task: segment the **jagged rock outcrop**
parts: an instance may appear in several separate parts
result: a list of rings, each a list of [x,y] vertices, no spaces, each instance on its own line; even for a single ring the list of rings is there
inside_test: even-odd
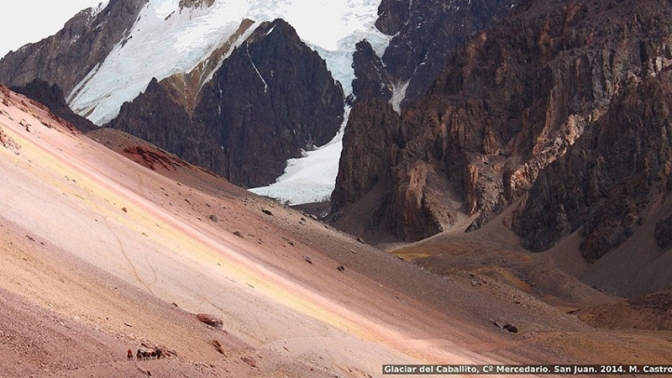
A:
[[[180,9],[182,9],[186,7],[189,8],[193,8],[205,6],[209,7],[213,5],[215,0],[180,0],[179,5]]]
[[[424,1],[396,0],[383,0],[379,6],[376,27],[384,33],[393,37],[382,58],[389,81],[380,84],[396,89],[400,96],[404,96],[403,104],[409,104],[425,94],[452,56],[457,48],[461,46],[479,31],[493,26],[500,22],[510,11],[523,2],[522,0],[487,0],[455,1],[436,0]],[[355,95],[358,99],[361,95],[355,91]]]
[[[57,84],[50,85],[46,82],[40,79],[36,79],[25,86],[19,87],[12,87],[11,90],[24,95],[46,106],[52,113],[69,122],[76,127],[79,131],[86,132],[96,129],[97,126],[85,118],[80,116],[73,112],[67,104],[65,100],[63,92]]]
[[[125,131],[131,134],[167,150],[181,157],[189,150],[194,150],[198,148],[194,139],[200,137],[193,128],[190,116],[184,103],[170,86],[163,85],[154,79],[149,84],[146,90],[131,103],[127,103],[122,106],[119,116],[107,126]]]
[[[173,85],[176,81],[169,78],[160,82],[152,81],[145,92],[132,102],[124,105],[118,117],[109,126],[128,132],[169,151],[194,164],[200,165],[224,176],[234,183],[246,187],[264,186],[271,183],[284,172],[286,159],[300,157],[302,151],[327,143],[334,137],[343,121],[343,91],[339,84],[332,79],[324,61],[301,41],[292,27],[282,19],[262,25],[227,59],[192,101],[185,101],[184,91]]]
[[[387,35],[394,35],[400,32],[410,18],[411,10],[411,0],[382,0],[378,8],[378,18],[375,24],[376,28]]]
[[[107,6],[97,14],[91,9],[83,10],[65,24],[64,28],[54,35],[39,42],[27,45],[16,51],[8,53],[0,62],[0,82],[10,86],[25,86],[37,77],[51,84],[57,84],[67,95],[96,65],[101,63],[119,41],[123,40],[135,22],[140,11],[149,0],[110,0]]]
[[[672,168],[672,84],[669,72],[664,72],[652,77],[645,77],[641,83],[633,82],[628,84],[611,104],[607,113],[587,128],[577,143],[568,150],[567,154],[542,171],[529,193],[529,197],[514,218],[516,230],[523,236],[528,248],[535,250],[547,249],[563,237],[582,227],[583,241],[580,248],[585,258],[592,263],[621,244],[643,224],[650,210],[650,206],[659,193],[670,192]],[[667,246],[665,232],[667,222],[662,220],[656,230],[656,239],[663,248]]]
[[[343,137],[344,148],[340,160],[339,171],[351,173],[350,175],[338,175],[336,188],[332,194],[332,207],[338,209],[343,208],[345,205],[359,201],[362,197],[380,183],[387,187],[391,179],[388,168],[394,163],[395,151],[402,147],[396,143],[401,142],[401,137],[399,128],[400,118],[386,102],[372,100],[372,103],[355,105],[351,111],[349,121]]]
[[[469,229],[476,229],[512,204],[521,200],[521,207],[506,223],[523,237],[530,249],[544,250],[579,227],[584,227],[583,254],[592,261],[617,246],[637,225],[653,192],[670,190],[663,184],[669,177],[668,73],[671,60],[672,10],[670,4],[659,0],[588,3],[569,1],[528,0],[496,28],[481,32],[456,53],[426,97],[404,109],[400,122],[375,133],[380,141],[395,139],[394,145],[378,146],[377,151],[389,151],[381,160],[391,162],[375,174],[390,178],[390,187],[378,196],[386,199],[370,214],[399,238],[412,241],[424,236],[416,230],[446,229],[463,217],[479,214]],[[331,201],[335,211],[355,211],[357,204],[339,199],[366,198],[368,188],[352,186],[355,177],[368,177],[359,167],[342,165],[335,193],[346,193]],[[349,124],[365,123],[385,116],[375,112],[376,104],[368,111],[364,109],[352,113]],[[364,140],[344,139],[344,155],[359,150],[361,161],[368,159]]]
[[[436,172],[436,166],[430,163],[409,158],[409,154],[428,156],[432,152],[419,145],[408,145],[401,118],[388,103],[374,101],[370,103],[356,105],[352,110],[344,136],[344,143],[335,190],[332,195],[332,208],[336,213],[334,219],[338,227],[355,233],[363,230],[350,229],[347,223],[360,222],[363,228],[385,230],[405,240],[419,240],[440,232],[447,225],[451,225],[460,218],[459,212],[449,206],[456,201],[444,202],[451,192],[447,179]],[[356,220],[342,215],[349,212],[359,213]],[[359,207],[365,209],[360,215]],[[354,209],[347,208],[354,203]]]
[[[356,46],[356,50],[353,56],[353,65],[356,79],[352,82],[353,93],[356,102],[370,102],[376,100],[389,101],[392,96],[392,91],[390,87],[390,80],[385,67],[381,60],[373,50],[369,42],[365,40],[360,42]]]

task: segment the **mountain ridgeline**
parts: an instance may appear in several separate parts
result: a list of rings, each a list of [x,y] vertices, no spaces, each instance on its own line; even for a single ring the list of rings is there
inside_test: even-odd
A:
[[[102,63],[115,46],[121,41],[126,39],[142,8],[150,0],[111,0],[101,12],[96,13],[91,9],[86,9],[80,12],[65,24],[63,29],[54,35],[35,43],[24,46],[16,51],[9,53],[0,60],[0,82],[13,86],[25,86],[38,77],[51,85],[57,84],[65,94],[70,93],[86,76],[94,67]]]
[[[336,185],[331,198],[331,220],[337,227],[371,241],[417,241],[459,226],[473,233],[496,219],[520,237],[523,247],[531,251],[550,251],[574,235],[581,255],[594,266],[594,278],[608,274],[607,256],[617,256],[633,263],[632,275],[621,280],[645,280],[656,275],[654,261],[672,258],[672,148],[672,81],[672,4],[662,0],[612,0],[593,2],[570,0],[381,0],[375,27],[390,38],[386,51],[378,56],[371,41],[359,40],[352,56],[352,93],[345,93],[321,56],[305,44],[291,25],[280,19],[262,23],[242,19],[238,30],[193,70],[149,82],[145,91],[121,107],[119,115],[106,126],[129,132],[245,187],[268,185],[283,173],[287,159],[299,157],[302,151],[328,143],[343,125],[344,104],[353,105],[345,129]],[[70,99],[117,44],[125,42],[146,0],[113,0],[100,12],[83,11],[54,36],[9,54],[0,61],[0,82],[21,87],[36,78],[60,86]],[[206,12],[216,1],[181,1],[179,12]],[[638,287],[660,288],[672,286],[670,277]],[[628,292],[626,287],[611,280],[613,292]]]
[[[533,251],[547,250],[577,231],[581,238],[580,249],[586,260],[593,263],[634,236],[657,241],[648,254],[652,260],[670,252],[669,229],[672,207],[668,199],[672,186],[672,131],[670,117],[672,106],[670,67],[672,63],[672,5],[664,0],[591,2],[539,0],[526,2],[496,27],[482,32],[457,51],[427,94],[397,115],[390,104],[378,101],[358,104],[353,108],[344,138],[344,149],[332,202],[337,225],[387,232],[397,238],[413,242],[450,228],[468,217],[476,217],[466,231],[475,231],[507,209],[503,222],[522,238],[524,246]]]
[[[197,95],[188,95],[197,91],[184,86],[183,75],[151,82],[146,91],[133,101],[122,106],[119,116],[108,125],[145,139],[189,161],[221,174],[236,184],[248,187],[267,185],[283,173],[286,160],[301,156],[301,150],[308,150],[331,141],[343,122],[344,96],[340,84],[331,77],[324,61],[301,41],[292,27],[281,19],[260,25],[247,39],[222,65]]]
[[[299,39],[291,26],[279,20],[259,25],[250,20],[242,20],[238,31],[193,70],[148,82],[145,91],[123,107],[109,125],[143,138],[195,164],[201,165],[244,187],[262,186],[274,182],[283,172],[287,159],[301,157],[301,151],[324,144],[333,138],[343,122],[345,95],[320,58]],[[497,24],[520,0],[432,1],[385,0],[379,5],[376,27],[391,38],[389,46],[382,57],[377,56],[367,41],[360,41],[352,64],[358,79],[353,84],[352,101],[356,103],[375,98],[396,104],[407,103],[425,93],[456,48],[481,29]],[[76,98],[115,48],[124,47],[138,31],[135,25],[142,17],[142,11],[152,4],[148,0],[112,0],[99,12],[83,11],[74,18],[56,35],[7,55],[0,63],[0,81],[12,86],[24,86],[36,78],[61,88],[69,101]],[[210,1],[181,1],[178,12],[204,12],[216,2]],[[87,117],[96,105],[83,106],[80,115]],[[245,39],[241,45],[237,45],[236,38]]]
[[[396,107],[409,104],[426,94],[458,47],[465,43],[478,32],[496,25],[517,6],[524,0],[470,0],[466,1],[444,0],[415,1],[411,0],[382,0],[378,10],[377,28],[385,34],[392,37],[389,44],[382,57],[375,56],[366,43],[359,44],[354,62],[357,73],[355,83],[368,90],[360,91],[354,90],[354,94],[357,99],[363,101],[372,99],[370,90],[376,82],[378,88],[386,88],[374,98],[396,103]],[[375,65],[375,70],[367,69]],[[362,84],[369,82],[369,87]]]

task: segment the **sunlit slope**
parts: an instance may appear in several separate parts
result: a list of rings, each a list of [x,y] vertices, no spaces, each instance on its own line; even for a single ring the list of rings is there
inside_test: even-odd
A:
[[[73,275],[99,270],[146,294],[191,313],[209,313],[223,319],[225,330],[253,348],[283,354],[289,360],[302,356],[326,371],[342,371],[348,367],[378,373],[383,363],[431,363],[484,362],[492,360],[463,350],[451,340],[461,334],[459,323],[450,324],[441,313],[351,270],[342,273],[336,269],[337,263],[321,253],[330,244],[310,246],[278,227],[265,223],[260,206],[274,206],[242,191],[223,196],[205,194],[134,163],[86,137],[59,124],[43,110],[12,94],[7,106],[2,104],[0,162],[3,179],[0,188],[0,217],[3,222],[24,230],[31,238],[43,241],[62,254],[64,267],[71,258],[83,264],[71,267]],[[62,315],[75,317],[75,311],[89,313],[88,319],[102,318],[115,303],[96,304],[96,308],[87,308],[87,299],[61,290],[52,302],[74,303],[74,306],[56,306]],[[50,295],[49,271],[34,272],[45,277],[31,283],[37,286],[30,290],[11,284],[23,276],[14,270],[2,283],[5,289],[39,303]],[[272,216],[304,224],[308,221],[299,214],[277,206]],[[335,239],[344,237],[310,220],[309,227],[320,232],[332,232]],[[305,261],[305,255],[312,256],[312,265]]]

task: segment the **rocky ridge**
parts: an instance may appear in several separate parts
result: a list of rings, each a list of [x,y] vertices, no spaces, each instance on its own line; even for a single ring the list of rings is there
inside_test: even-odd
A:
[[[132,102],[123,105],[119,116],[108,125],[145,139],[193,163],[209,169],[244,187],[264,186],[271,183],[282,174],[287,159],[301,157],[301,152],[329,142],[339,129],[343,121],[343,92],[341,86],[332,79],[324,61],[301,41],[292,27],[283,20],[276,20],[259,26],[222,64],[208,83],[203,85],[202,75],[177,75],[160,81],[153,80],[145,92]],[[241,32],[252,24],[243,22]]]
[[[669,101],[670,27],[670,5],[660,1],[627,1],[587,4],[576,1],[527,1],[497,27],[480,33],[456,53],[426,96],[404,110],[399,120],[390,121],[391,106],[367,103],[353,109],[344,140],[344,150],[332,204],[338,218],[357,211],[357,206],[375,208],[363,222],[369,229],[380,228],[401,239],[412,241],[449,228],[468,217],[476,216],[469,229],[475,230],[514,203],[519,209],[504,222],[522,237],[526,247],[536,251],[547,249],[583,226],[583,254],[591,262],[615,248],[632,234],[659,193],[669,193]],[[390,163],[377,165],[373,173],[357,162],[377,160]],[[387,179],[384,190],[373,190],[377,183],[372,177]],[[372,157],[382,150],[383,157]],[[375,133],[363,130],[368,125]]]
[[[0,82],[13,86],[25,86],[36,78],[40,78],[50,84],[57,84],[64,93],[70,93],[95,67],[101,63],[118,43],[126,38],[140,11],[149,0],[111,0],[105,8],[98,13],[90,8],[80,12],[65,24],[64,28],[54,35],[34,44],[29,44],[16,51],[9,53],[0,60]]]
[[[31,99],[36,101],[48,107],[51,112],[61,118],[69,122],[82,132],[86,132],[94,130],[97,126],[85,118],[78,115],[70,109],[65,100],[64,94],[61,89],[57,84],[50,85],[46,82],[38,78],[32,81],[25,86],[19,87],[12,87],[11,90],[17,93],[20,93]]]
[[[366,45],[358,46],[357,53],[368,56],[368,60],[355,56],[354,63],[356,70],[359,65],[378,67],[375,71],[365,70],[357,74],[357,80],[363,81],[377,82],[382,91],[379,97],[394,104],[396,110],[415,101],[425,94],[441,72],[456,50],[478,32],[496,25],[510,12],[524,1],[516,0],[446,1],[442,0],[420,1],[398,0],[383,0],[379,6],[376,27],[382,32],[392,37],[389,45],[382,57],[374,56]],[[366,102],[370,97],[370,90],[359,91],[353,87],[354,95],[358,102]]]

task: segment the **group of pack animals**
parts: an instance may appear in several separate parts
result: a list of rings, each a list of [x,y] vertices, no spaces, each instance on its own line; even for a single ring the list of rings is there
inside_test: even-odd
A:
[[[163,352],[161,349],[157,349],[150,351],[138,349],[135,358],[138,360],[161,359]],[[131,349],[128,349],[127,354],[127,360],[133,360],[134,355]]]

